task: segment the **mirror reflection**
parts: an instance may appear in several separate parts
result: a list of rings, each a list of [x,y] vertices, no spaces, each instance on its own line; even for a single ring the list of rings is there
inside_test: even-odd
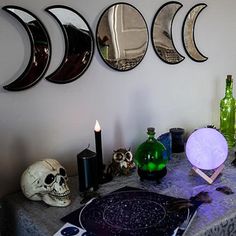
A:
[[[175,16],[178,11],[182,6],[182,4],[178,2],[169,2],[165,4],[157,11],[157,12],[154,18],[152,26],[152,41],[154,49],[159,58],[165,62],[171,64],[176,64],[184,60],[184,58],[176,49],[173,41],[172,34],[172,24]]]
[[[111,6],[104,11],[100,18],[97,26],[96,39],[99,52],[103,60],[112,68],[121,71],[126,71],[134,68],[140,63],[144,56],[146,52],[148,44],[148,31],[146,23],[143,17],[139,11],[135,8],[129,4],[123,3],[119,3]]]
[[[195,23],[197,18],[200,13],[207,5],[205,4],[198,4],[191,8],[190,10],[186,16],[183,26],[183,41],[186,52],[189,56],[189,57],[195,61],[200,62],[206,61],[208,58],[203,55],[198,49],[195,42],[194,33]]]
[[[6,6],[2,8],[9,13],[19,21],[27,32],[30,42],[30,46],[31,52],[28,64],[21,75],[9,84],[4,86],[4,89],[11,91],[18,91],[26,89],[34,85],[39,82],[46,72],[49,64],[50,58],[51,52],[50,54],[51,49],[50,40],[47,32],[44,26],[40,20],[34,15],[30,12],[25,9],[15,6]]]
[[[71,82],[75,80],[83,74],[89,66],[92,59],[94,48],[94,40],[90,29],[88,24],[82,16],[77,12],[69,7],[63,6],[57,5],[59,6],[52,6],[46,9],[57,21],[60,26],[62,31],[64,35],[65,46],[65,50],[64,57],[59,67],[52,73],[45,78],[51,82],[58,83],[66,83]]]

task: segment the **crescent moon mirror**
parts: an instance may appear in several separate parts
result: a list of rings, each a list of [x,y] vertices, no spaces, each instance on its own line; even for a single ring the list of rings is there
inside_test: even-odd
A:
[[[194,33],[196,20],[201,11],[208,5],[205,4],[198,4],[194,6],[193,6],[187,14],[184,21],[183,26],[182,34],[184,47],[186,52],[191,59],[197,62],[203,62],[207,60],[208,58],[203,55],[198,49],[196,45],[195,40]]]
[[[160,8],[155,15],[154,18],[152,25],[151,35],[152,41],[153,46],[156,53],[161,60],[169,64],[175,64],[179,63],[184,60],[184,58],[176,49],[173,41],[172,32],[172,25],[176,14],[183,5],[181,3],[172,1],[174,2],[169,2],[161,6]]]
[[[31,53],[30,58],[28,64],[22,74],[14,81],[4,87],[4,89],[11,91],[18,91],[26,89],[34,85],[39,82],[46,72],[49,64],[51,53],[51,46],[49,37],[47,32],[44,26],[40,20],[34,15],[30,12],[25,9],[21,8],[17,6],[4,6],[3,9],[9,13],[19,21],[27,32],[30,42],[30,47]]]
[[[113,69],[120,71],[125,71],[130,70],[137,66],[142,60],[147,50],[149,37],[148,36],[148,30],[147,25],[144,18],[140,12],[133,6],[129,4],[125,3],[116,3],[107,8],[103,13],[100,18],[97,26],[96,35],[96,40],[99,53],[104,62]]]
[[[56,83],[66,83],[71,82],[75,80],[81,76],[86,70],[89,66],[91,62],[94,50],[94,41],[91,29],[85,19],[77,12],[73,9],[65,6],[58,5],[46,8],[45,10],[54,17],[60,26],[64,36],[65,46],[65,50],[64,57],[59,67],[52,73],[45,78],[49,81]]]

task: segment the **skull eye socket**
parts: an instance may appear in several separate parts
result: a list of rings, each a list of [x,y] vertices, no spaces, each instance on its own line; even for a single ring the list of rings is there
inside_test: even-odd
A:
[[[47,184],[51,184],[55,179],[54,175],[52,174],[51,174],[47,175],[47,177],[45,179],[45,183]]]
[[[65,169],[61,168],[59,170],[59,174],[63,176],[66,176],[66,172]]]

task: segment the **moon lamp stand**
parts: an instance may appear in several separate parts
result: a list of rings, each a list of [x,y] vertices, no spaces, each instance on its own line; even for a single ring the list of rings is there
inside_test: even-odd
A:
[[[202,128],[193,132],[188,139],[186,145],[185,149],[186,155],[188,159],[192,166],[192,168],[196,174],[197,174],[210,184],[214,182],[224,168],[224,163],[227,158],[228,154],[228,145],[226,140],[220,132],[215,129],[211,128]],[[214,174],[208,175],[207,173],[209,171]]]
[[[212,184],[214,181],[218,176],[220,174],[224,167],[224,164],[221,165],[217,168],[215,169],[213,174],[210,177],[206,174],[200,169],[194,166],[192,168],[195,172],[197,174],[205,180],[210,184]]]

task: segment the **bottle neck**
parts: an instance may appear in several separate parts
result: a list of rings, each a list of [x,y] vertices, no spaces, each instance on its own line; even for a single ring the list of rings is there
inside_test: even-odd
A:
[[[225,96],[227,97],[231,97],[233,93],[233,83],[232,79],[227,79],[226,82]]]
[[[153,134],[148,133],[148,141],[152,142],[156,140],[155,137],[155,132],[154,134],[152,133]]]

